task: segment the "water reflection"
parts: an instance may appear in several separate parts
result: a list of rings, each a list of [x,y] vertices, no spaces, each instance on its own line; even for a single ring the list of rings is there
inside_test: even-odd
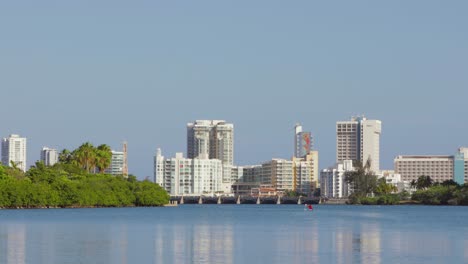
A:
[[[112,228],[110,233],[111,239],[111,245],[110,249],[111,263],[115,263],[126,264],[128,263],[128,257],[127,253],[128,247],[128,230],[127,225],[121,224],[116,227],[117,228]]]
[[[11,223],[6,226],[2,226],[0,233],[1,233],[0,240],[0,249],[2,253],[0,255],[0,259],[1,263],[14,264],[22,264],[26,263],[26,226],[23,224],[19,224]]]
[[[333,244],[335,245],[336,261],[337,264],[349,263],[351,259],[351,253],[353,252],[353,248],[354,244],[353,241],[356,240],[350,230],[347,230],[341,227],[338,227],[336,231],[335,231]]]
[[[468,263],[468,240],[466,239],[465,238],[464,244],[464,248],[462,249],[464,256],[464,262],[467,263]]]
[[[233,251],[234,243],[233,229],[232,225],[225,225],[221,226],[217,225],[175,225],[170,229],[162,225],[155,226],[154,243],[154,263],[185,263],[189,262],[198,263],[211,263],[220,262],[230,264],[234,261]]]
[[[170,211],[166,209],[127,209],[78,211],[84,216],[70,215],[74,210],[57,211],[63,215],[49,215],[50,211],[33,211],[46,216],[39,220],[18,216],[27,215],[29,211],[4,212],[14,216],[0,217],[0,263],[121,263],[228,263],[362,263],[366,264],[395,263],[468,263],[468,225],[461,221],[468,218],[468,212],[460,210],[451,215],[432,213],[442,218],[437,221],[417,215],[425,212],[420,207],[409,208],[417,212],[398,213],[401,207],[392,207],[383,209],[359,207],[327,207],[312,214],[296,210],[292,207],[261,206],[239,207],[186,207],[181,210],[174,208]],[[381,210],[378,214],[364,210]],[[452,223],[460,223],[457,227]]]
[[[361,254],[359,254],[361,257],[361,263],[366,264],[366,263],[373,264],[378,264],[382,262],[380,256],[381,252],[380,229],[379,225],[376,223],[368,223],[366,224],[361,224],[361,229],[360,250]]]
[[[270,231],[271,238],[262,242],[264,244],[264,248],[259,247],[259,250],[264,250],[274,252],[272,260],[275,263],[318,263],[320,260],[320,256],[319,252],[320,248],[319,239],[320,231],[317,222],[312,222],[312,223],[305,225],[292,226],[279,230],[278,234],[274,229]],[[265,263],[270,257],[265,257],[263,259]],[[303,253],[307,251],[307,255]]]

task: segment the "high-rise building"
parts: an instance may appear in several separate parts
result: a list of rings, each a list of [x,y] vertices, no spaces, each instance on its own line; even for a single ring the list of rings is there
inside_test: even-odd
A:
[[[301,158],[305,156],[310,152],[313,147],[313,139],[310,132],[305,132],[302,130],[302,126],[300,124],[296,124],[295,129],[295,146],[294,157]]]
[[[294,181],[293,186],[295,191],[308,195],[312,193],[316,188],[320,187],[319,176],[318,151],[310,151],[309,153],[301,158],[297,158],[293,157],[293,177]]]
[[[126,175],[124,174],[125,160],[125,154],[122,150],[122,152],[118,151],[114,151],[112,150],[111,162],[109,166],[105,171],[107,173],[113,175]]]
[[[454,181],[455,181],[459,184],[461,184],[468,183],[468,147],[462,147],[458,149],[458,151],[455,156],[454,167]]]
[[[58,152],[56,149],[49,148],[47,147],[43,147],[41,151],[40,158],[44,165],[48,166],[52,166],[58,162],[59,153]]]
[[[368,120],[364,117],[354,117],[349,121],[340,121],[336,123],[337,143],[337,148],[336,155],[337,162],[341,162],[345,160],[358,160],[365,164],[369,159],[371,163],[371,170],[378,173],[380,166],[380,144],[381,124],[381,120]]]
[[[6,166],[11,166],[12,161],[19,169],[25,172],[27,164],[26,163],[26,145],[27,139],[15,134],[11,134],[8,138],[3,138],[2,143],[2,163]]]
[[[227,123],[223,120],[197,120],[193,123],[187,123],[187,151],[189,159],[199,158],[204,159],[217,159],[221,160],[223,164],[233,165],[234,151],[234,127],[232,123]]]
[[[166,159],[161,153],[159,148],[154,160],[155,172],[154,181],[164,188],[170,195],[207,195],[219,192],[229,193],[231,188],[231,184],[224,184],[222,179],[223,175],[223,166],[221,161],[217,159],[184,158],[182,153],[177,153],[175,157]]]

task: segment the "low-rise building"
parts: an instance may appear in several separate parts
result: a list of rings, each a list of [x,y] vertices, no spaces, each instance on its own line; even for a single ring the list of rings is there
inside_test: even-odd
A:
[[[335,166],[322,170],[320,176],[320,184],[321,196],[329,198],[346,198],[350,193],[350,189],[348,184],[345,179],[345,172],[354,170],[353,165],[351,160],[345,160],[334,165]]]
[[[270,185],[260,185],[260,186],[256,188],[252,188],[251,191],[250,195],[254,197],[265,197],[281,195],[283,193],[276,190],[278,189]]]
[[[386,181],[387,184],[391,184],[396,187],[398,192],[406,191],[411,192],[411,186],[409,181],[405,181],[401,180],[401,175],[396,173],[392,170],[382,170],[379,175],[377,175],[379,178],[384,177]]]

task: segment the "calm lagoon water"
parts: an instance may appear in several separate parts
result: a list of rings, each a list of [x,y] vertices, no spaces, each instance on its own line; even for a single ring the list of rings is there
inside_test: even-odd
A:
[[[435,263],[468,263],[468,207],[390,206],[354,206],[316,205],[313,211],[305,211],[303,206],[297,205],[182,205],[177,207],[151,208],[62,209],[28,210],[0,210],[0,263],[221,263]]]

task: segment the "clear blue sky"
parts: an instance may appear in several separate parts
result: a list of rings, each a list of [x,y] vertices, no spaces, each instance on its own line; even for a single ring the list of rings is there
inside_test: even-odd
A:
[[[96,144],[106,143],[115,149],[120,149],[120,141],[127,140],[129,144],[129,170],[140,178],[153,175],[153,155],[159,146],[167,157],[186,150],[186,123],[198,119],[224,119],[235,124],[235,162],[240,165],[260,163],[274,157],[290,158],[293,151],[293,125],[300,121],[306,130],[312,131],[320,157],[320,168],[332,165],[335,160],[335,122],[357,114],[365,114],[369,119],[382,119],[381,168],[393,169],[393,157],[399,154],[453,154],[459,146],[468,146],[468,1],[273,1],[114,1],[3,1],[0,5],[0,135],[4,137],[11,133],[17,133],[28,138],[28,164],[37,160],[42,146],[74,149],[86,140]]]

